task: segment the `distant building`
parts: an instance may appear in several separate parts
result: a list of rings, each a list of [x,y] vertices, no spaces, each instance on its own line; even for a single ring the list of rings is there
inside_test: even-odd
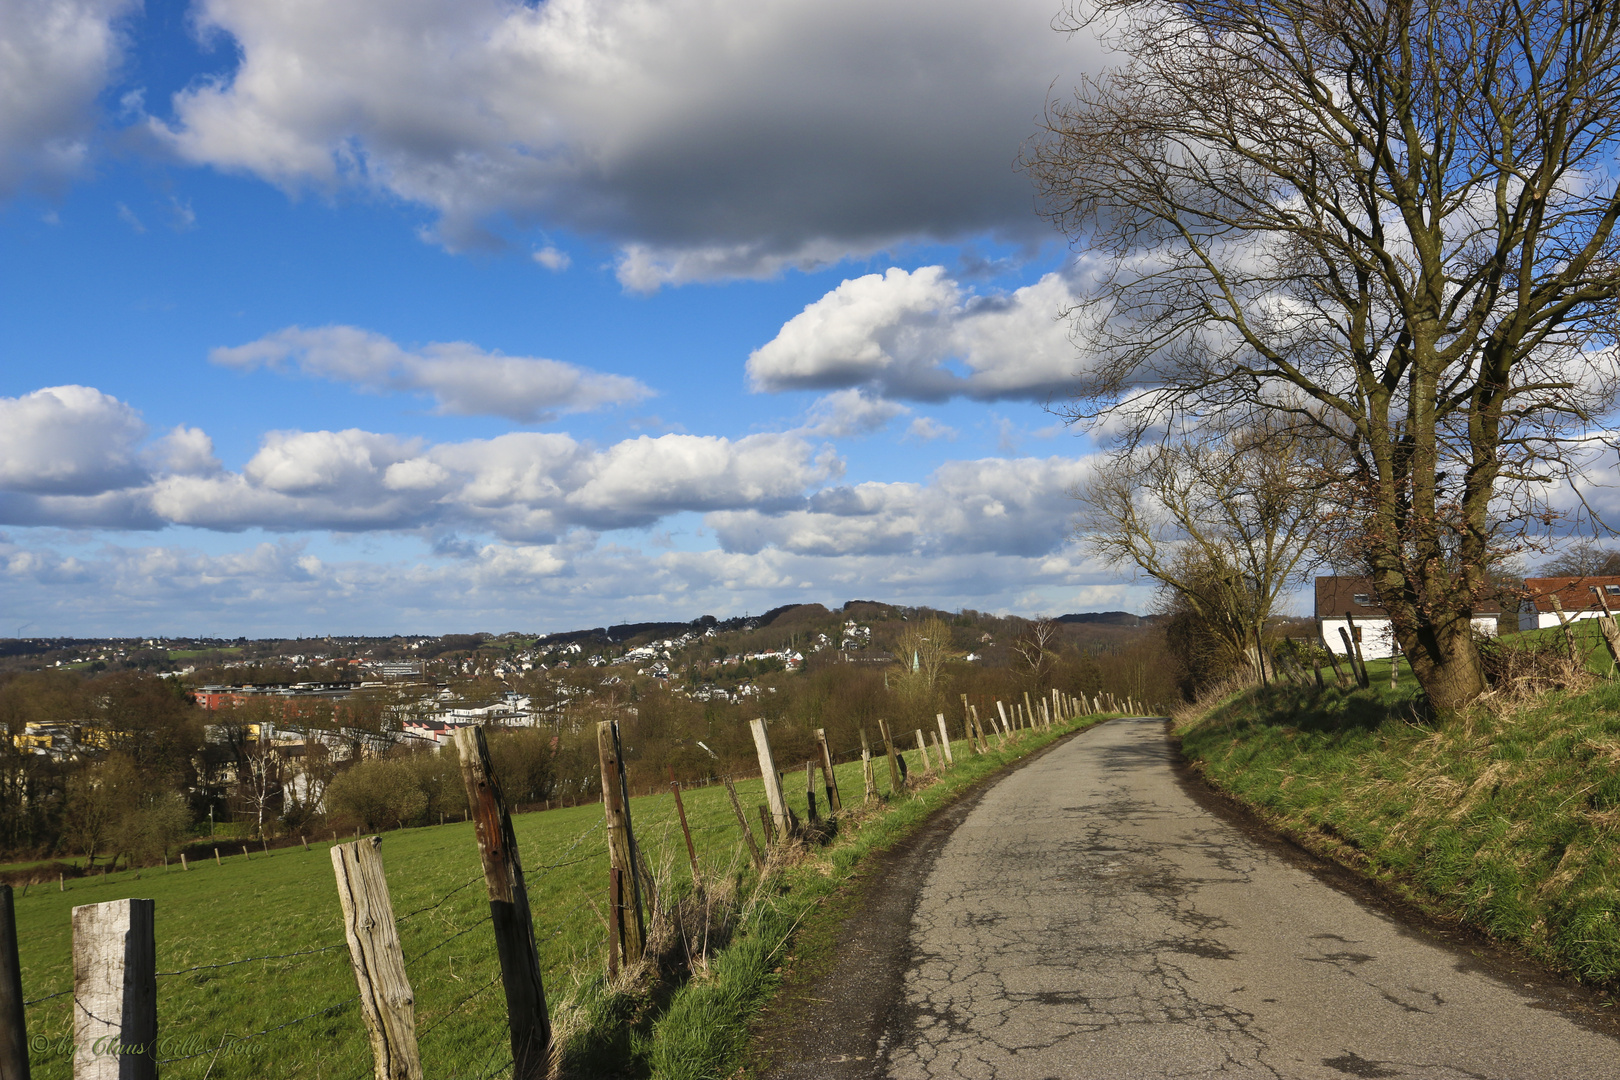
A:
[[[1558,626],[1559,621],[1553,601],[1555,597],[1569,620],[1601,617],[1605,613],[1604,604],[1612,611],[1620,611],[1620,576],[1586,576],[1577,577],[1528,578],[1525,582],[1528,597],[1521,605],[1519,615],[1519,629],[1523,631]]]
[[[1398,651],[1389,614],[1379,603],[1370,576],[1326,576],[1315,578],[1315,616],[1319,635],[1326,648],[1339,656],[1347,653],[1341,629],[1359,643],[1362,657],[1367,660],[1388,658]],[[1481,601],[1475,604],[1472,624],[1476,633],[1488,636],[1497,635],[1500,604],[1494,601]]]

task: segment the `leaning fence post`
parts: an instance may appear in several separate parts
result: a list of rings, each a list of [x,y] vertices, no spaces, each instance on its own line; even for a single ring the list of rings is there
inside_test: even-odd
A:
[[[16,931],[13,889],[10,885],[0,885],[0,1076],[7,1079],[30,1080],[28,1049]]]
[[[72,910],[74,989],[74,1047],[73,1074],[76,1080],[157,1080],[156,964],[152,899],[126,899],[76,907]]]
[[[915,737],[924,768],[925,773],[933,771],[933,766],[929,757],[926,744],[923,733],[921,729],[915,729]]]
[[[897,759],[897,754],[886,720],[878,719],[879,732],[885,743],[886,753],[891,775],[891,794],[900,792],[905,786]]]
[[[668,768],[670,785],[683,835],[688,849],[691,868],[694,893],[701,888],[701,881],[698,862],[685,811],[679,784],[675,778],[672,764]]]
[[[730,774],[726,774],[723,779],[731,804],[748,847],[756,870],[763,870],[764,861],[737,795],[734,783]]]
[[[944,764],[949,765],[954,765],[954,758],[945,719],[943,713],[937,713],[936,718],[939,734],[939,744],[943,752]]]
[[[791,835],[792,829],[778,772],[776,768],[763,719],[753,719],[750,724],[762,773],[767,801],[774,819],[777,833],[784,839]]]
[[[417,1045],[413,993],[409,985],[379,849],[382,838],[373,836],[368,839],[334,846],[331,853],[353,970],[358,984],[361,1012],[367,1027],[374,1058],[375,1080],[423,1080]]]
[[[829,816],[842,811],[841,794],[837,782],[824,729],[816,729],[815,735],[820,749],[821,765],[828,803]]]
[[[491,765],[486,737],[481,726],[456,728],[454,735],[489,896],[493,928],[507,1004],[514,1080],[541,1080],[547,1073],[551,1036],[529,900],[511,818]]]
[[[619,906],[622,912],[619,928],[618,946],[627,967],[641,958],[645,944],[645,930],[631,824],[622,777],[622,763],[612,721],[600,721],[598,725],[598,741],[602,778],[604,813],[608,828],[610,863],[620,868],[617,890],[610,898],[610,903]]]
[[[865,802],[869,803],[877,799],[877,793],[871,753],[866,733],[864,728],[860,728],[863,777],[865,792]]]

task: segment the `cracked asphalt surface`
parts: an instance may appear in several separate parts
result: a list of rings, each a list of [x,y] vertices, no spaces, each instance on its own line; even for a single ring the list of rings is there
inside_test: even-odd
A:
[[[775,1078],[889,1077],[894,1080],[1213,1077],[1558,1079],[1620,1077],[1620,1043],[1577,1019],[1532,984],[1514,982],[1330,885],[1198,804],[1180,785],[1160,718],[1112,721],[1059,745],[989,787],[917,847],[872,899],[881,915],[852,919],[838,966],[796,1020],[802,1034],[776,1049]]]

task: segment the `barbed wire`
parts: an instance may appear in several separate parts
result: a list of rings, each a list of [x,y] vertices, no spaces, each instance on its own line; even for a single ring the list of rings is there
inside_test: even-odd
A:
[[[319,954],[348,947],[345,943],[281,954],[252,957],[215,964],[200,965],[172,971],[155,972],[156,977],[168,977],[203,970],[212,970],[236,966],[253,962],[291,958],[293,957]]]
[[[416,916],[436,909],[446,903],[450,898],[474,884],[484,879],[484,873],[478,874],[452,889],[434,902],[414,910],[396,919],[396,925],[401,924]]]
[[[458,938],[470,933],[493,919],[493,912],[469,926],[443,939],[435,944],[405,960],[407,964],[414,963],[418,960],[447,945]]]
[[[43,997],[24,1002],[25,1007],[31,1006],[73,993],[73,989],[69,988]]]
[[[429,1027],[422,1031],[418,1037],[418,1041],[425,1040],[427,1036],[448,1020],[468,1002],[489,989],[501,981],[501,975],[497,974],[489,981],[459,1000],[455,1005]]]

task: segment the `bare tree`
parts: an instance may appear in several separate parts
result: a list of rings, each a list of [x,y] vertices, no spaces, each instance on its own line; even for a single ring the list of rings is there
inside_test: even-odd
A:
[[[1321,492],[1320,442],[1263,424],[1230,432],[1209,428],[1158,444],[1127,447],[1116,452],[1073,492],[1083,508],[1076,527],[1083,545],[1112,566],[1133,567],[1170,590],[1235,665],[1265,679],[1264,628],[1283,594],[1298,583],[1320,562],[1318,542],[1325,528]]]
[[[1620,551],[1603,547],[1590,540],[1583,540],[1567,547],[1561,554],[1542,565],[1539,569],[1543,576],[1563,576],[1576,577],[1620,575]]]
[[[1600,0],[1227,0],[1221,4],[1095,0],[1090,23],[1123,52],[1121,65],[1049,110],[1048,131],[1030,158],[1055,222],[1090,252],[1099,276],[1076,316],[1088,374],[1073,408],[1077,420],[1111,416],[1129,441],[1185,415],[1276,413],[1342,442],[1350,459],[1348,481],[1337,488],[1404,653],[1437,709],[1467,703],[1486,685],[1469,620],[1495,557],[1550,520],[1549,498],[1584,467],[1613,399],[1620,189],[1611,164],[1620,141],[1620,6]]]
[[[1044,689],[1046,681],[1056,664],[1057,658],[1054,651],[1061,627],[1056,620],[1038,614],[1010,644],[1010,648],[1018,658],[1032,688],[1038,690]]]

